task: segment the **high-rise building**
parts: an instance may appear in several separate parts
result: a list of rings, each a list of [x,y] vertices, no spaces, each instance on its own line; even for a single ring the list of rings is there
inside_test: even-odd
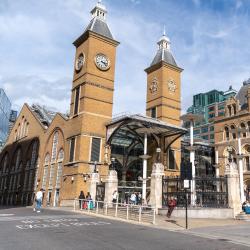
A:
[[[233,97],[237,94],[236,90],[232,89],[231,85],[228,90],[224,92],[217,90],[212,90],[208,92],[204,93],[200,93],[193,96],[193,105],[187,109],[187,113],[202,114],[204,117],[203,121],[195,122],[194,129],[194,138],[200,139],[209,143],[214,143],[214,118],[224,116],[225,110],[224,112],[226,102],[229,98]],[[182,125],[186,128],[189,128],[189,123],[186,122]],[[189,135],[187,133],[187,138]]]
[[[0,89],[0,148],[3,146],[6,140],[9,130],[9,121],[11,110],[11,103],[9,99],[3,89]]]

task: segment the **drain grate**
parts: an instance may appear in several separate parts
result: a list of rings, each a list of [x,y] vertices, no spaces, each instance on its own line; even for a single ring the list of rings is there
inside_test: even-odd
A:
[[[231,240],[227,239],[224,239],[222,238],[217,240],[222,241],[223,241],[227,242]]]

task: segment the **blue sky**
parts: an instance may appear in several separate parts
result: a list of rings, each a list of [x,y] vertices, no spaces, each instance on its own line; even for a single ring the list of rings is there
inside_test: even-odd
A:
[[[114,104],[114,114],[129,111],[133,113],[145,113],[146,85],[146,75],[144,69],[149,66],[157,50],[157,42],[163,31],[163,26],[166,25],[166,32],[171,41],[171,50],[179,66],[185,69],[182,74],[182,107],[184,111],[192,102],[192,95],[214,89],[227,90],[230,84],[238,90],[244,80],[250,77],[250,0],[105,0],[104,3],[108,10],[108,23],[115,38],[121,42],[117,52]],[[14,108],[19,109],[25,101],[30,104],[38,103],[53,107],[59,111],[64,112],[69,109],[71,83],[73,74],[74,48],[72,43],[83,31],[91,19],[90,12],[97,0],[0,0],[0,87],[3,87],[12,100]]]

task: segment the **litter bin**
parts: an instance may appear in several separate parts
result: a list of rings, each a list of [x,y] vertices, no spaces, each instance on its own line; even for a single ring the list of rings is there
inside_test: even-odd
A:
[[[245,208],[245,212],[246,214],[250,214],[250,206],[246,206]]]

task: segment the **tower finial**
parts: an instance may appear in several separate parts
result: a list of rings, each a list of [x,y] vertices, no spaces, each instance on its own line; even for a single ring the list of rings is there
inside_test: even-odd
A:
[[[107,11],[105,6],[102,4],[102,0],[98,0],[96,5],[91,12],[91,13],[93,17],[96,17],[100,19],[105,20],[106,18]]]
[[[165,24],[164,23],[163,32],[164,37],[166,34]]]

